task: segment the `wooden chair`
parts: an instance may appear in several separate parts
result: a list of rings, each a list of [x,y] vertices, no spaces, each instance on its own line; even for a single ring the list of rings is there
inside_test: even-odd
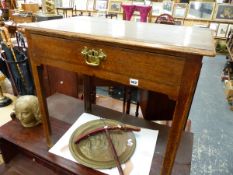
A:
[[[108,13],[104,16],[107,18],[113,19],[115,17],[117,20],[118,14],[116,13]]]
[[[155,23],[166,24],[171,25],[175,25],[175,21],[173,17],[171,15],[167,14],[160,14],[162,15],[158,16],[155,22]]]

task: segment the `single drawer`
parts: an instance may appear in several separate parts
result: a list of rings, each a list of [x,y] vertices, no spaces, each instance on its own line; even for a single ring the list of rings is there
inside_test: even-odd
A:
[[[52,63],[57,66],[68,70],[75,71],[89,75],[111,80],[125,84],[129,84],[129,80],[130,78],[138,80],[138,86],[147,89],[151,89],[151,84],[153,89],[153,90],[162,91],[174,91],[173,94],[177,92],[179,87],[185,60],[181,58],[173,56],[164,55],[142,51],[139,51],[133,48],[131,49],[125,48],[121,45],[116,46],[103,44],[101,43],[94,44],[90,42],[80,41],[73,39],[53,38],[48,36],[32,35],[30,39],[35,40],[31,46],[32,59],[39,63],[41,59],[49,64]],[[101,62],[100,66],[94,67],[87,65],[83,56],[81,53],[84,47],[97,50],[102,49],[107,56],[106,59]]]

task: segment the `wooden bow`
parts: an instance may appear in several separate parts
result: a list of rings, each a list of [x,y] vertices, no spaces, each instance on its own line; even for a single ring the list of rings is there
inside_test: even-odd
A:
[[[134,131],[139,132],[141,129],[138,127],[130,125],[117,125],[115,126],[108,126],[107,128],[105,127],[98,128],[92,131],[91,131],[79,136],[75,141],[75,144],[77,144],[82,140],[92,135],[94,135],[98,133],[103,132],[106,130],[121,130],[126,132],[130,131]]]

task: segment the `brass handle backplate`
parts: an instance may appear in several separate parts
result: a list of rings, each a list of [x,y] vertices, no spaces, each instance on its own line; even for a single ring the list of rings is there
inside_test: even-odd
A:
[[[107,56],[102,50],[103,49],[99,49],[97,52],[95,49],[89,49],[85,46],[83,50],[82,49],[81,53],[83,56],[87,65],[96,67],[100,65],[101,61],[105,60]]]

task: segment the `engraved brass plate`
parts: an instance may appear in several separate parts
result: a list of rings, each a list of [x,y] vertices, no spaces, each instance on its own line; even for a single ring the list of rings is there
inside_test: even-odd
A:
[[[88,167],[99,169],[104,169],[116,167],[116,164],[106,137],[105,132],[96,133],[95,135],[92,135],[82,140],[77,144],[74,143],[79,136],[94,130],[105,126],[105,124],[109,126],[115,126],[123,123],[113,120],[103,119],[101,120],[96,120],[88,122],[82,125],[74,131],[70,139],[69,146],[70,151],[73,156],[79,163],[84,165]],[[109,132],[118,156],[121,163],[126,162],[133,154],[136,147],[136,139],[133,132],[127,132],[119,130],[111,130]]]

